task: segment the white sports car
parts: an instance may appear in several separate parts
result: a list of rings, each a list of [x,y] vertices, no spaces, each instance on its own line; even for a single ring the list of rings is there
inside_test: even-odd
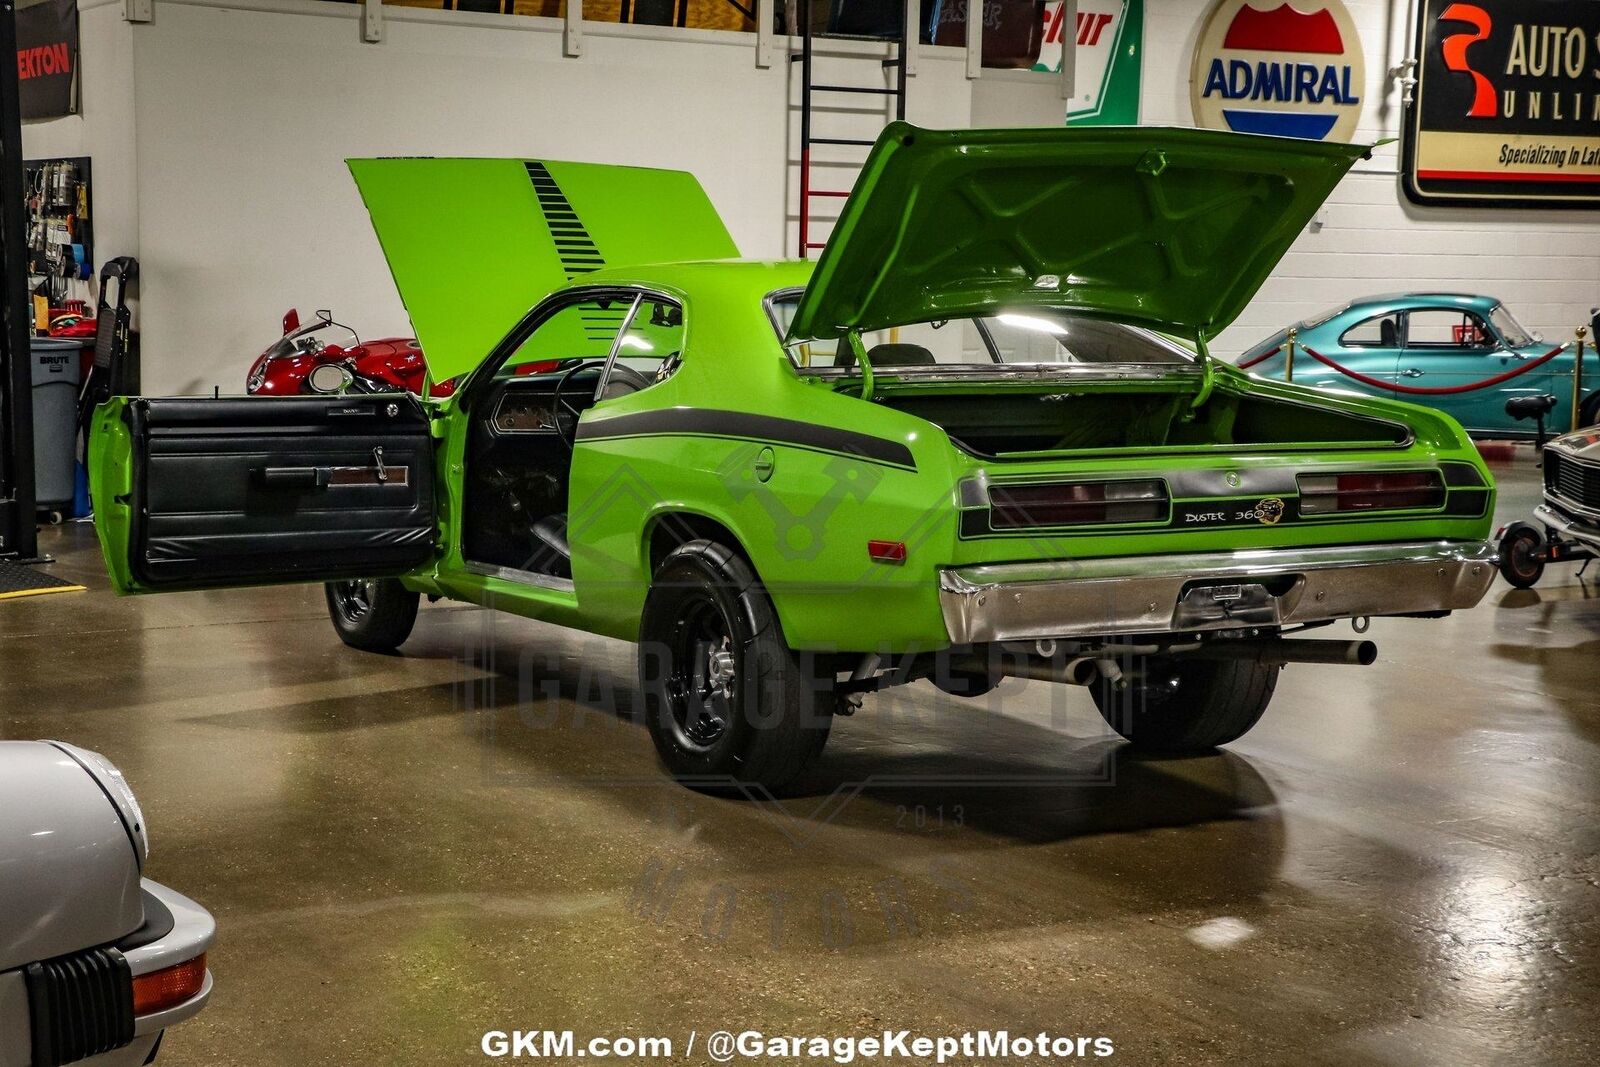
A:
[[[212,915],[193,901],[141,876],[148,849],[143,813],[120,771],[101,755],[58,742],[0,742],[0,1067],[48,1067],[79,1062],[118,1067],[152,1062],[166,1028],[198,1014],[213,987],[205,956],[216,932]]]

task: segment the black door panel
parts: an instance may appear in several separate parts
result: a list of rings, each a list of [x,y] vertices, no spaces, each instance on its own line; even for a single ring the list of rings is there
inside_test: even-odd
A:
[[[309,581],[398,574],[427,561],[436,541],[433,453],[427,414],[413,396],[366,396],[216,399],[140,399],[130,402],[127,415],[133,435],[135,511],[131,566],[138,581],[154,586]]]

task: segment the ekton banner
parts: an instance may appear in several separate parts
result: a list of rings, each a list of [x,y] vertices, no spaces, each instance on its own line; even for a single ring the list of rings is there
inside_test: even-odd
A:
[[[50,119],[78,113],[79,99],[78,74],[79,46],[79,26],[76,0],[42,0],[31,5],[19,6],[15,13],[20,110],[22,120]]]

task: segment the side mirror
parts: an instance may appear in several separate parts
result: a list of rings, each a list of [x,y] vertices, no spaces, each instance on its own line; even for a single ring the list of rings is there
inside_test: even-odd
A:
[[[300,328],[300,320],[297,309],[291,308],[283,315],[282,320],[283,333],[286,335]]]

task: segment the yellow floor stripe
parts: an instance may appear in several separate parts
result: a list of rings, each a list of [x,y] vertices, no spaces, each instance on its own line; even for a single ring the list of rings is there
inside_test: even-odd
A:
[[[23,590],[0,592],[0,600],[4,600],[24,597],[67,592],[87,591],[87,587],[79,585],[62,585]]]

